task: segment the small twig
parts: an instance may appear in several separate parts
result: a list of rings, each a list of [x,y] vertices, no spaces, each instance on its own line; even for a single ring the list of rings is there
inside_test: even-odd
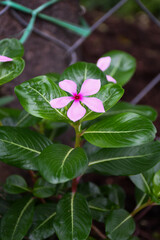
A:
[[[96,227],[96,226],[92,224],[92,229],[100,238],[104,240],[108,238]]]

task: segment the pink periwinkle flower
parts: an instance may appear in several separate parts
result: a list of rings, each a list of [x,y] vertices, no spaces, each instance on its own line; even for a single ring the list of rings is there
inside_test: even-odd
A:
[[[103,57],[99,59],[98,59],[97,63],[97,67],[103,71],[107,70],[111,63],[111,57],[107,56],[109,57]],[[107,80],[110,82],[117,83],[117,82],[114,78],[109,75],[106,75]]]
[[[86,111],[86,110],[80,103],[80,102],[84,104],[91,110],[95,112],[101,113],[105,112],[103,104],[101,100],[95,97],[87,97],[95,94],[99,91],[101,86],[101,82],[100,79],[86,79],[83,83],[81,87],[81,89],[79,93],[77,93],[77,85],[74,81],[66,79],[60,82],[59,83],[59,87],[65,91],[71,94],[73,96],[69,96],[57,98],[50,101],[50,104],[52,108],[62,108],[69,104],[69,103],[73,101],[73,102],[70,108],[68,109],[67,114],[68,118],[74,122],[78,121],[79,120],[85,115]]]
[[[5,56],[0,55],[0,62],[9,62],[14,60],[10,58]]]

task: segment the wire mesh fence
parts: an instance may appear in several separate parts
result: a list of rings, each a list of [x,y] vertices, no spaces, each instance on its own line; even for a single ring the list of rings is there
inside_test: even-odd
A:
[[[83,18],[82,21],[82,25],[80,26],[49,16],[41,13],[44,9],[53,4],[62,0],[51,0],[44,4],[33,10],[19,4],[11,0],[4,1],[0,1],[0,5],[5,6],[0,12],[0,18],[4,14],[10,9],[12,15],[24,28],[20,33],[21,37],[20,40],[22,43],[26,42],[30,35],[31,35],[32,31],[41,37],[42,37],[64,49],[67,55],[70,59],[70,65],[77,61],[77,56],[76,51],[91,34],[105,21],[118,11],[121,7],[125,5],[129,0],[121,0],[112,8],[107,12],[100,18],[90,27]],[[34,25],[37,17],[50,22],[71,31],[76,34],[81,36],[74,42],[72,46],[69,45],[57,38],[48,34],[37,28]],[[158,73],[156,77],[150,81],[148,85],[144,87],[140,93],[130,102],[136,104],[150,91],[160,82],[160,73]],[[153,23],[160,27],[160,23],[159,19],[155,17],[143,3],[139,0],[134,0],[136,4],[138,4],[141,9],[146,13]],[[31,15],[31,18],[28,24],[20,15],[19,12],[24,12]]]

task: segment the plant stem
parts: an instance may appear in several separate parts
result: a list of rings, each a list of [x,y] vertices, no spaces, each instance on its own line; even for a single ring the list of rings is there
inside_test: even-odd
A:
[[[75,136],[76,134],[75,143],[75,148],[80,147],[81,143],[81,125],[79,122],[78,124],[73,126],[75,130]],[[72,193],[75,193],[77,191],[77,187],[80,180],[81,176],[78,177],[72,180]]]
[[[104,240],[108,238],[96,227],[96,226],[92,224],[92,229],[100,238]]]
[[[131,214],[132,217],[136,215],[138,212],[147,207],[153,205],[157,205],[155,203],[150,200],[148,201],[137,208],[134,209]]]

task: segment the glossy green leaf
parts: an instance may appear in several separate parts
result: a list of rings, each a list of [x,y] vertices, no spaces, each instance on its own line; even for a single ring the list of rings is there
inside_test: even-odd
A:
[[[19,40],[15,39],[4,39],[0,41],[0,55],[6,56],[11,58],[22,57],[24,53],[24,49],[22,44],[21,44]]]
[[[136,113],[142,115],[146,117],[152,121],[155,121],[157,116],[157,114],[156,110],[149,106],[141,105],[135,105],[125,102],[119,102],[106,113],[103,115],[114,115],[119,113],[128,112]]]
[[[65,108],[59,109],[53,109],[50,105],[50,101],[55,98],[66,96],[67,96],[66,92],[60,89],[60,88],[53,80],[48,77],[44,75],[45,76],[40,76],[32,79],[23,83],[15,88],[15,92],[21,104],[26,111],[31,114],[37,117],[53,120],[51,121],[61,121],[68,122],[69,120],[66,115],[66,111]]]
[[[135,229],[135,223],[133,219],[129,213],[126,210],[122,209],[116,209],[118,210],[114,210],[107,216],[106,223],[105,227],[107,236],[112,240],[127,240],[133,233]]]
[[[100,150],[94,154],[90,156],[91,162],[90,160],[89,166],[90,166],[97,171],[103,173],[103,174],[116,175],[131,175],[140,173],[147,170],[151,168],[155,165],[160,161],[160,143],[158,142],[152,142],[139,146],[126,148],[108,149],[105,148]]]
[[[153,180],[153,192],[155,195],[156,196],[159,198],[160,198],[160,169],[159,171],[155,173]]]
[[[10,165],[11,165],[26,169],[31,169],[36,170],[37,168],[35,162],[35,158],[40,154],[42,150],[51,144],[52,144],[52,142],[44,136],[37,133],[28,129],[26,129],[15,127],[8,127],[2,126],[4,127],[0,127],[0,161],[2,161]]]
[[[53,235],[55,231],[53,226],[54,220],[54,218],[56,214],[56,204],[50,203],[46,203],[44,204],[38,205],[35,209],[34,219],[33,220],[33,224],[29,235],[29,239],[32,240],[42,240],[47,238]]]
[[[56,83],[58,83],[60,78],[60,74],[58,73],[47,73],[46,76],[50,78],[50,79]]]
[[[107,84],[106,76],[104,74],[95,64],[83,62],[78,62],[70,66],[66,69],[65,70],[62,74],[60,78],[60,81],[62,81],[65,79],[72,80],[75,82],[76,82],[78,88],[77,89],[79,92],[81,87],[81,86],[84,81],[84,80],[89,79],[100,79],[101,81],[102,86],[106,84]]]
[[[30,198],[24,198],[26,199],[21,199],[15,202],[13,205],[7,212],[3,217],[1,223],[1,236],[2,240],[22,240],[28,231],[32,223],[32,221],[34,210],[34,200],[33,198],[29,199]]]
[[[59,183],[65,182],[83,174],[88,166],[88,160],[86,155],[83,149],[81,148],[75,148],[75,149],[65,145],[59,144],[52,144],[52,145],[46,148],[40,155],[37,159],[38,169],[40,173],[46,181],[47,181],[54,184]]]
[[[121,113],[116,115],[107,117],[104,119],[92,125],[85,131],[83,135],[88,142],[99,147],[110,148],[127,147],[140,145],[151,141],[155,138],[156,129],[155,128],[151,121],[144,117],[138,114],[132,113]]]
[[[12,96],[4,96],[6,97],[1,97],[0,100],[0,107],[5,105],[13,101],[14,99],[14,97]]]
[[[112,184],[106,184],[108,185],[101,186],[101,191],[104,196],[109,200],[120,208],[123,208],[125,204],[125,193],[123,189],[123,188],[118,185],[114,184],[110,185]]]
[[[59,202],[57,206],[56,215],[54,223],[54,227],[59,240],[69,239],[72,240],[78,239],[79,240],[86,240],[90,232],[91,228],[92,220],[90,212],[87,203],[85,199],[81,194],[77,193],[73,194],[66,194]]]
[[[46,198],[54,195],[55,191],[56,191],[55,186],[55,185],[49,183],[44,180],[45,179],[39,178],[36,182],[34,186],[33,191],[34,196],[38,197],[39,198]]]
[[[132,236],[127,240],[138,240],[140,239],[135,236]]]
[[[123,88],[116,84],[110,83],[103,86],[102,87],[98,93],[93,96],[96,97],[102,101],[105,111],[108,111],[111,107],[117,103],[122,96],[124,92]],[[88,109],[85,115],[82,119],[82,121],[92,120],[92,119],[96,118],[101,115],[103,114],[101,113],[97,113],[92,111]]]
[[[21,58],[14,58],[13,61],[9,62],[4,62],[2,63],[1,61],[0,66],[0,85],[1,85],[10,81],[15,78],[21,74],[24,68],[25,64],[23,59]]]
[[[133,57],[129,54],[125,52],[117,50],[113,50],[115,51],[111,51],[103,55],[103,57],[106,56],[110,56],[111,58],[111,63],[109,67],[105,72],[108,75],[112,76],[116,80],[118,84],[123,85],[127,83],[133,75],[136,69],[136,61],[134,57]]]
[[[18,175],[12,175],[8,177],[5,183],[4,188],[5,191],[11,194],[17,194],[22,193],[28,191],[29,191],[27,184],[24,178]]]

